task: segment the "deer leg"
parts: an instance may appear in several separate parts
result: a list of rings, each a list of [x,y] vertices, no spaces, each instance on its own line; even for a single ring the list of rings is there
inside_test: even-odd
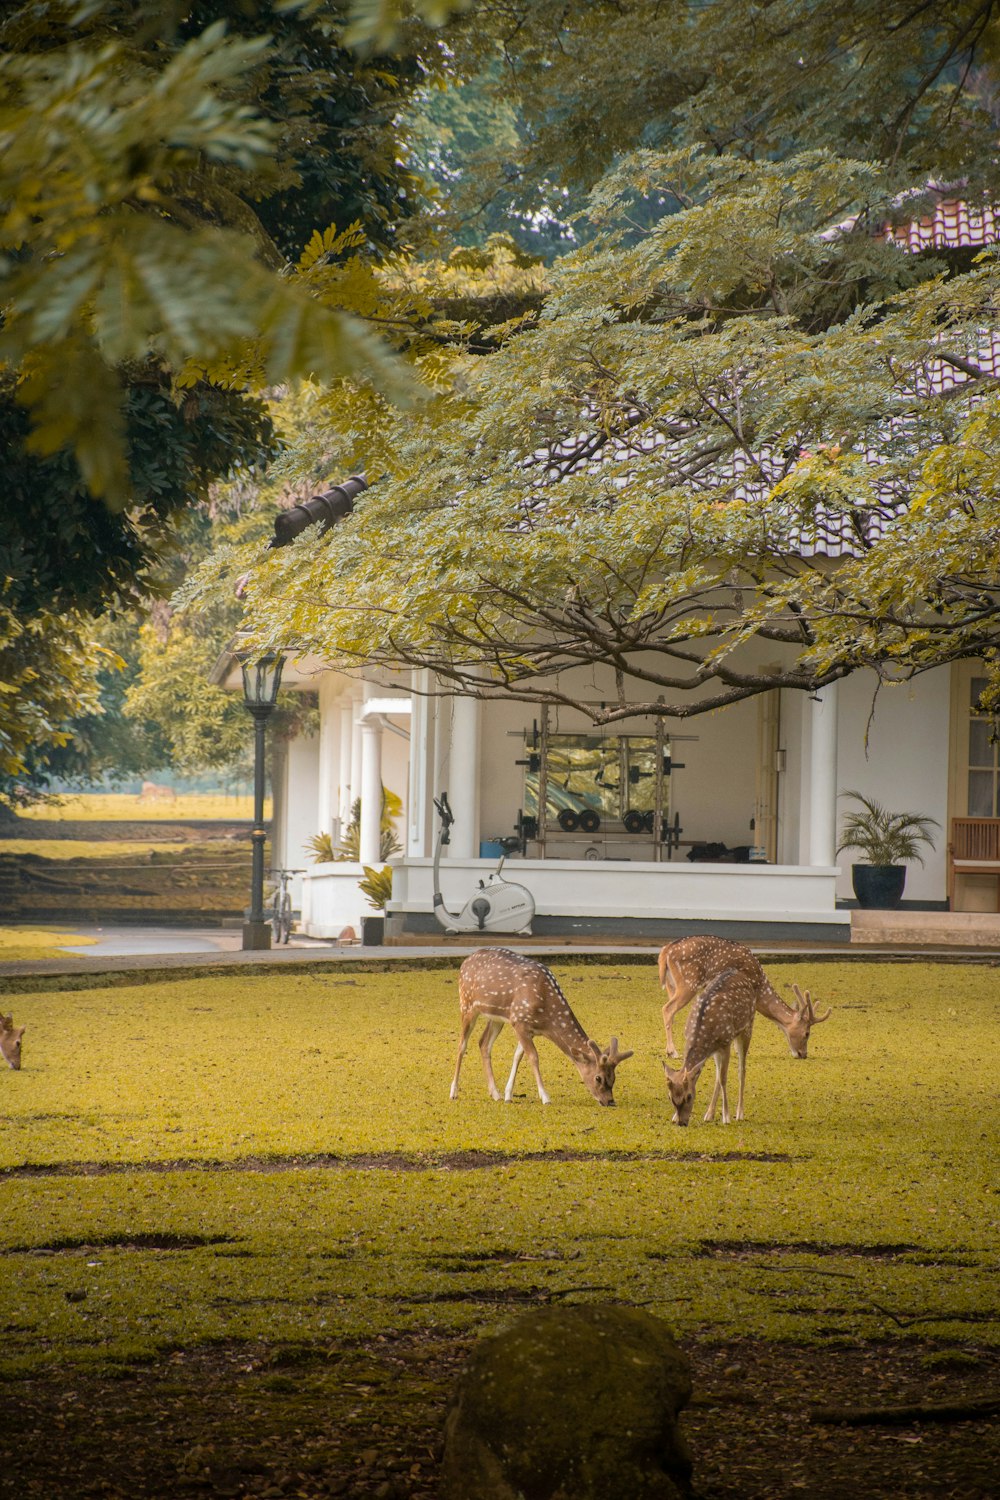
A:
[[[511,1070],[504,1093],[504,1101],[508,1103],[512,1101],[515,1081],[517,1072],[522,1058],[524,1054],[524,1048],[518,1040],[514,1055]]]
[[[704,1117],[704,1122],[711,1122],[714,1118],[721,1090],[720,1076],[720,1071],[717,1054],[714,1056],[715,1066],[715,1074],[714,1078],[713,1089],[707,1111]]]
[[[499,1101],[501,1096],[497,1087],[492,1069],[491,1058],[492,1048],[504,1022],[495,1018],[487,1018],[487,1023],[479,1044],[488,1089],[491,1099]]]
[[[541,1102],[546,1105],[551,1102],[542,1081],[538,1056],[531,1034],[525,1028],[514,1028],[521,1049],[527,1057],[533,1073]]]
[[[729,1044],[714,1053],[717,1075],[716,1088],[721,1092],[722,1110],[722,1125],[729,1125],[730,1119],[726,1086],[730,1053]],[[706,1120],[711,1119],[711,1115],[706,1115]]]
[[[473,1014],[462,1019],[460,1038],[455,1072],[450,1092],[450,1099],[455,1100],[458,1095],[459,1076],[462,1062],[466,1051],[470,1033],[473,1028],[476,1018]]]
[[[690,996],[682,991],[679,995],[675,995],[663,1006],[662,1011],[666,1042],[666,1053],[668,1057],[678,1057],[678,1053],[672,1035],[672,1021],[675,1015],[688,1003]]]
[[[739,1081],[738,1098],[735,1116],[736,1121],[742,1121],[744,1117],[744,1090],[747,1054],[750,1043],[750,1034],[744,1032],[736,1036],[735,1041],[739,1066]]]

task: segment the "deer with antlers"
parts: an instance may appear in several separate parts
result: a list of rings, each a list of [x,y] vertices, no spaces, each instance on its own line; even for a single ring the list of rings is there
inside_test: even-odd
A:
[[[729,1125],[730,1119],[726,1086],[731,1045],[735,1043],[739,1064],[739,1088],[735,1119],[743,1120],[746,1062],[756,1011],[756,988],[748,972],[732,969],[714,977],[695,1002],[687,1022],[685,1055],[681,1068],[672,1070],[664,1063],[668,1091],[675,1111],[674,1121],[686,1127],[692,1114],[698,1078],[709,1057],[714,1057],[716,1070],[715,1085],[704,1119],[707,1123],[713,1119],[720,1094],[722,1102],[722,1124]]]
[[[551,1103],[542,1081],[534,1036],[545,1036],[572,1060],[587,1088],[601,1106],[612,1106],[616,1067],[633,1055],[632,1051],[619,1052],[617,1037],[604,1049],[585,1033],[551,971],[536,961],[505,948],[483,948],[465,959],[459,973],[460,1038],[456,1068],[449,1096],[457,1099],[460,1070],[470,1035],[480,1015],[487,1021],[479,1043],[490,1098],[500,1100],[491,1065],[492,1047],[504,1024],[509,1024],[518,1040],[503,1099],[510,1103],[521,1057],[527,1055],[542,1104]]]
[[[716,975],[729,971],[742,972],[754,986],[756,1010],[775,1022],[784,1032],[794,1057],[806,1059],[808,1040],[812,1027],[828,1019],[833,1010],[818,1015],[812,1003],[810,992],[793,985],[798,1007],[789,1006],[775,991],[756,956],[743,944],[709,935],[679,939],[666,945],[659,954],[660,985],[670,996],[663,1009],[667,1056],[677,1057],[672,1035],[672,1020]]]
[[[21,1067],[21,1039],[27,1027],[14,1028],[12,1015],[5,1016],[0,1012],[0,1055],[11,1069],[18,1071]]]

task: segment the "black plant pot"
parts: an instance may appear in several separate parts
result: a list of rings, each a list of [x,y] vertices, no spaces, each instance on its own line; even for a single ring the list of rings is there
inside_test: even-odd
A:
[[[362,935],[361,941],[364,946],[381,946],[384,942],[384,916],[363,916],[361,921]]]
[[[855,864],[852,868],[852,882],[860,907],[868,909],[891,909],[900,906],[906,878],[906,865],[879,865]]]

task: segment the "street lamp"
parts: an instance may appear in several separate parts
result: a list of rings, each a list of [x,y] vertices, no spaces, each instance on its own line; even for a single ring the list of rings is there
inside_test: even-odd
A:
[[[248,921],[243,926],[242,949],[269,949],[271,945],[271,926],[264,918],[263,902],[265,829],[264,825],[265,761],[265,730],[267,720],[275,706],[280,684],[284,658],[280,653],[267,653],[256,657],[249,653],[237,653],[242,671],[245,706],[253,717],[255,732],[254,761],[254,824],[252,832],[251,908]]]

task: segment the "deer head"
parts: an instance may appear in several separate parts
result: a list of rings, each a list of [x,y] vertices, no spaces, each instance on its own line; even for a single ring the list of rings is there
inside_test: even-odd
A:
[[[688,1126],[693,1110],[696,1086],[700,1070],[689,1071],[686,1067],[671,1069],[665,1061],[663,1064],[669,1096],[674,1109],[674,1121],[681,1126]]]
[[[607,1049],[602,1049],[594,1039],[589,1039],[589,1046],[594,1055],[593,1062],[589,1061],[580,1068],[582,1078],[599,1104],[603,1106],[614,1106],[613,1092],[616,1068],[621,1063],[634,1055],[632,1051],[618,1052],[618,1038],[612,1037]]]
[[[12,1015],[6,1016],[0,1015],[0,1055],[11,1069],[18,1071],[21,1067],[21,1039],[26,1027],[14,1028]]]
[[[811,1028],[829,1018],[832,1013],[832,1008],[822,1015],[817,1014],[812,1004],[810,992],[801,990],[796,983],[792,987],[798,1003],[794,1019],[790,1021],[786,1029],[786,1034],[793,1056],[799,1059],[805,1059],[807,1055],[807,1046]]]

